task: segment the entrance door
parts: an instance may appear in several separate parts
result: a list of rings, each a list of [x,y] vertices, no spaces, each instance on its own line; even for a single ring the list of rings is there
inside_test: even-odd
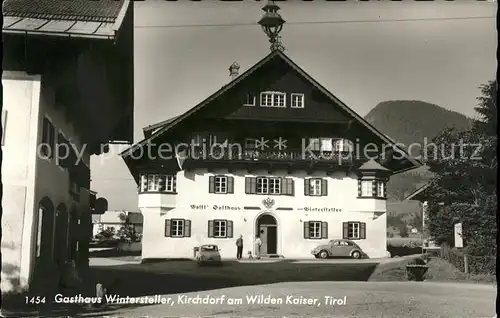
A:
[[[262,245],[261,246],[261,255],[266,255],[277,254],[277,224],[276,220],[273,216],[268,214],[264,214],[257,219],[256,232],[260,237]]]

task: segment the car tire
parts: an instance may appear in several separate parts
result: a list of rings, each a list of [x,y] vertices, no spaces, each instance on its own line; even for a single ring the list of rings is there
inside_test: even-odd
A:
[[[358,251],[354,251],[353,253],[352,251],[351,257],[354,259],[360,259],[361,257],[361,253]]]
[[[319,258],[324,259],[328,258],[329,255],[327,251],[325,250],[323,250],[319,252],[318,255]]]

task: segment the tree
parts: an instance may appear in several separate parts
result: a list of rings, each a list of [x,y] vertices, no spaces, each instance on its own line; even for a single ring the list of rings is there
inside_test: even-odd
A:
[[[405,224],[401,224],[399,227],[399,233],[400,237],[405,238],[409,236],[409,234],[407,226]]]
[[[134,225],[132,224],[129,216],[124,212],[119,215],[120,220],[124,223],[121,227],[118,232],[118,235],[121,241],[128,242],[128,243],[135,242],[139,240],[139,236],[135,229]]]
[[[438,244],[445,243],[453,245],[453,228],[455,223],[463,223],[463,239],[470,253],[481,255],[496,253],[496,214],[497,210],[496,189],[497,158],[496,153],[496,127],[497,123],[496,114],[496,82],[492,82],[481,86],[481,95],[478,99],[478,105],[475,109],[479,115],[469,130],[446,129],[440,135],[433,139],[433,143],[437,146],[434,150],[430,159],[427,152],[429,170],[435,174],[426,191],[429,207],[429,230],[432,237]]]
[[[107,228],[106,228],[96,235],[97,238],[100,238],[104,240],[108,240],[112,239],[115,235],[115,230],[113,227],[109,227]]]

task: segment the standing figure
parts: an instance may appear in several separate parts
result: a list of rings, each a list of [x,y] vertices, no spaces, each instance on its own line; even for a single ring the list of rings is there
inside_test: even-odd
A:
[[[242,257],[243,245],[243,237],[244,236],[240,235],[236,242],[237,250],[237,258],[239,261]]]
[[[260,252],[262,243],[259,235],[257,235],[256,238],[254,245],[255,245],[255,254],[257,259],[260,259]]]

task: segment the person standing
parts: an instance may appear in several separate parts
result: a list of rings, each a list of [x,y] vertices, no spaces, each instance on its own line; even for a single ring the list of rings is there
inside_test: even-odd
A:
[[[255,254],[257,259],[260,259],[260,252],[262,243],[259,235],[257,235],[256,238],[254,245],[255,243]]]
[[[239,261],[242,257],[243,247],[243,237],[244,236],[240,235],[236,242],[237,250],[237,258]]]

